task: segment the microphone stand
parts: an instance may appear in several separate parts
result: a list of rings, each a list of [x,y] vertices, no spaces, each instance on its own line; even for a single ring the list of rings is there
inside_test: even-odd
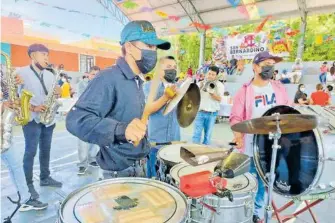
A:
[[[265,223],[270,223],[272,218],[272,207],[271,203],[272,203],[273,190],[275,178],[275,167],[277,155],[277,151],[282,147],[278,144],[280,137],[281,139],[281,130],[279,125],[280,121],[279,117],[280,113],[276,113],[272,115],[276,117],[276,124],[277,128],[276,132],[272,133],[271,131],[269,134],[269,138],[270,140],[274,140],[272,147],[272,154],[270,172],[266,174],[266,176],[269,182],[268,188],[268,192],[267,205],[265,209],[266,211],[265,216]]]

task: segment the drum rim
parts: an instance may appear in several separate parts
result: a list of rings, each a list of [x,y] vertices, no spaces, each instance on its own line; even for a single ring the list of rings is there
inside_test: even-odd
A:
[[[74,191],[67,195],[66,197],[61,203],[58,212],[59,216],[58,218],[62,221],[60,222],[66,223],[64,218],[62,214],[62,210],[63,210],[65,205],[73,196],[86,189],[92,187],[102,186],[102,184],[112,181],[116,183],[123,183],[125,182],[130,183],[135,181],[136,183],[143,182],[143,183],[154,182],[161,185],[165,186],[174,191],[181,196],[186,208],[183,215],[183,219],[186,219],[188,214],[188,205],[186,196],[179,190],[176,188],[164,182],[156,180],[144,178],[134,177],[119,177],[121,178],[107,179],[99,181],[86,185],[85,186]]]
[[[320,179],[323,171],[324,171],[324,162],[321,160],[325,157],[324,150],[325,152],[324,147],[322,141],[321,133],[319,128],[318,126],[314,129],[310,131],[313,131],[318,149],[318,166],[314,178],[312,182],[309,186],[303,193],[296,195],[289,195],[279,192],[275,186],[273,192],[281,196],[283,196],[287,198],[294,198],[292,199],[298,198],[305,195],[311,194],[312,190]],[[265,175],[262,170],[261,172],[260,162],[258,154],[258,145],[256,145],[256,140],[259,134],[254,134],[253,141],[253,161],[254,161],[257,172],[265,185],[269,186],[269,184],[267,180],[266,179]],[[300,108],[301,107],[297,107],[287,106],[292,108],[296,110],[301,114],[303,114]],[[283,106],[285,105],[281,105],[279,106]]]

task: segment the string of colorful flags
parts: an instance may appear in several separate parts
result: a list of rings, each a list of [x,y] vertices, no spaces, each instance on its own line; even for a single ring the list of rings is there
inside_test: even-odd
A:
[[[180,23],[185,26],[194,27],[206,31],[210,30],[215,33],[224,36],[234,36],[240,33],[236,31],[231,31],[227,28],[213,27],[210,25],[197,22],[191,22],[190,19],[168,14],[160,10],[155,10],[149,7],[144,6],[139,9],[140,12],[154,12],[162,18],[171,20],[172,21]],[[260,32],[271,17],[271,15],[266,15],[265,11],[256,5],[256,0],[227,0],[228,3],[240,13],[244,15],[246,19],[250,19],[252,20],[259,19],[264,16],[266,17],[257,27],[254,32],[256,33]],[[75,30],[67,29],[65,27],[50,23],[49,22],[39,21],[29,16],[25,16],[15,12],[10,12],[8,17],[20,18],[24,17],[24,19],[35,23],[41,26],[59,29],[68,31],[68,32],[80,35],[86,38],[91,38],[92,36],[87,33],[83,33]],[[62,11],[90,16],[94,18],[113,19],[113,18],[103,15],[97,15],[90,13],[80,11],[76,9],[70,9],[52,4],[48,4],[44,2],[33,0],[21,0],[46,7],[50,7]],[[270,30],[284,30],[284,34],[289,37],[300,36],[299,30],[293,30],[287,26],[284,22],[278,20],[278,22],[270,26]],[[313,41],[317,44],[334,40],[335,42],[335,37],[327,35],[316,35],[315,37],[306,37],[306,43],[312,43]],[[123,8],[132,10],[141,6],[133,0],[114,0],[118,4],[122,4]],[[163,27],[160,31],[165,34],[184,33],[187,31],[174,28],[169,28]],[[269,41],[275,41],[279,39],[282,39],[281,32],[275,32],[275,34],[269,36]],[[103,39],[106,41],[111,41],[104,38],[98,37],[99,39]]]
[[[109,17],[105,15],[98,15],[87,12],[83,12],[76,9],[70,9],[55,5],[51,4],[47,4],[47,3],[34,0],[22,0],[20,1],[32,2],[30,3],[46,7],[51,7],[60,11],[62,11],[77,14],[85,15],[89,16],[93,18],[111,19],[114,19],[111,17]]]
[[[103,40],[109,42],[116,42],[112,40],[107,38],[94,36],[88,33],[84,33],[76,30],[65,28],[67,27],[59,26],[59,25],[44,21],[41,21],[30,16],[15,12],[11,11],[7,11],[6,9],[2,8],[1,10],[1,14],[4,15],[5,15],[10,18],[13,18],[23,20],[28,22],[33,23],[42,27],[51,28],[53,28],[69,32],[73,34],[76,34],[88,39],[91,38]]]

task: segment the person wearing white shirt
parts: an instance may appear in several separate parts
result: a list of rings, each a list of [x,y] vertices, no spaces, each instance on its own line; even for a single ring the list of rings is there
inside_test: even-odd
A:
[[[211,66],[206,76],[205,80],[198,83],[200,89],[201,95],[201,101],[199,111],[196,117],[195,121],[193,137],[193,143],[201,144],[201,139],[202,131],[204,131],[204,138],[202,144],[209,145],[211,141],[211,137],[216,118],[220,109],[220,103],[224,94],[224,86],[218,79],[219,72],[219,68],[215,66]]]
[[[291,82],[290,77],[289,79],[289,74],[288,74],[286,69],[284,69],[281,75],[281,79],[280,80],[282,84],[290,84]]]
[[[50,170],[49,166],[50,162],[50,151],[51,149],[53,132],[55,127],[55,121],[48,125],[45,125],[40,122],[40,113],[45,111],[46,107],[44,104],[49,92],[55,90],[56,96],[59,96],[60,90],[59,88],[53,89],[53,85],[56,80],[53,73],[45,69],[49,62],[49,52],[48,48],[41,44],[34,44],[28,47],[28,55],[31,60],[31,64],[18,70],[17,72],[22,78],[24,82],[22,88],[32,92],[34,96],[30,99],[30,106],[31,116],[28,124],[22,127],[25,140],[25,145],[23,165],[27,186],[33,200],[36,200],[40,197],[34,187],[33,180],[33,175],[34,159],[37,152],[37,148],[39,148],[40,179],[39,186],[62,187],[62,183],[53,179],[50,175]]]
[[[79,139],[78,140],[78,156],[79,162],[77,165],[79,169],[77,174],[80,175],[84,175],[89,167],[87,166],[98,167],[98,165],[96,161],[96,156],[99,150],[98,146],[94,144],[88,143],[85,142]],[[83,94],[83,93],[87,87],[90,81],[94,79],[100,70],[99,66],[94,66],[90,68],[90,71],[87,76],[87,80],[83,79],[78,83],[78,97]]]
[[[300,80],[301,79],[303,66],[300,58],[297,58],[294,65],[292,67],[292,73],[291,73],[289,78],[290,78],[291,83],[296,84],[298,84]]]

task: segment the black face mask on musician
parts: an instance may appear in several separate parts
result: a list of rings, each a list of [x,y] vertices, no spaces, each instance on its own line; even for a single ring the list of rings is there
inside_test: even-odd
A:
[[[175,83],[176,81],[177,71],[174,69],[166,69],[168,70],[164,70],[164,79],[169,83]]]
[[[273,77],[274,73],[274,66],[262,66],[261,69],[262,69],[260,75],[260,77],[264,80],[269,80]]]

